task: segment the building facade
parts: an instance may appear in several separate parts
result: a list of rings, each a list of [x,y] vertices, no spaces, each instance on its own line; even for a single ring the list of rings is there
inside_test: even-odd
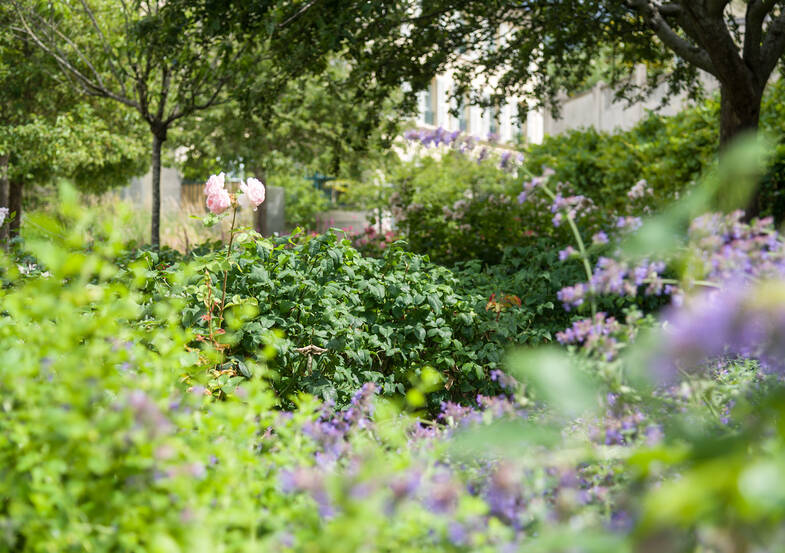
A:
[[[622,101],[616,101],[613,89],[602,81],[582,93],[560,98],[561,114],[556,118],[548,109],[530,110],[524,121],[519,120],[517,107],[519,101],[516,97],[496,108],[484,108],[469,105],[457,106],[450,93],[454,86],[452,75],[448,72],[435,77],[427,90],[419,94],[419,108],[416,124],[418,128],[427,129],[443,128],[449,131],[460,131],[483,141],[493,135],[501,146],[522,143],[540,144],[545,136],[559,134],[573,129],[590,128],[607,132],[628,130],[654,110],[664,115],[675,115],[688,106],[689,101],[684,93],[663,101],[667,92],[667,85],[663,83],[646,100],[629,105]],[[708,74],[701,74],[704,87],[709,93],[718,89],[718,82]],[[646,80],[646,69],[641,65],[634,78],[641,84]],[[458,117],[450,113],[453,107],[457,107]]]
[[[479,141],[494,141],[502,145],[531,142],[542,135],[542,115],[531,112],[523,122],[518,116],[518,101],[515,97],[498,106],[485,108],[465,103],[459,106],[450,94],[455,85],[451,72],[446,72],[433,78],[428,88],[419,94],[419,107],[416,124],[419,128],[428,129],[442,128],[451,132],[458,131],[474,137]]]

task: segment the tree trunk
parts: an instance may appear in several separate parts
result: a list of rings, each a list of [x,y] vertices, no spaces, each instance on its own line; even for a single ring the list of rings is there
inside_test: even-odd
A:
[[[9,161],[9,155],[7,154],[0,157],[0,207],[9,207],[9,183],[8,179]],[[3,248],[7,249],[9,233],[8,230],[8,224],[0,224],[0,244]]]
[[[11,180],[9,183],[9,205],[8,205],[10,212],[14,214],[14,217],[9,226],[9,235],[12,239],[19,236],[22,210],[22,203],[23,189],[22,182],[17,180]]]
[[[744,93],[722,84],[721,89],[720,138],[720,150],[727,148],[735,138],[744,133],[757,131],[759,124],[762,96],[762,90],[749,93]],[[745,209],[745,220],[750,220],[760,215],[763,207],[760,187],[758,186],[749,196],[749,200]]]
[[[161,155],[162,145],[166,138],[166,131],[153,132],[152,155],[152,203],[151,207],[152,211],[151,224],[151,243],[154,249],[158,249],[160,245],[160,223],[161,201],[160,185],[161,173]]]
[[[762,97],[762,93],[757,93],[752,96],[735,94],[731,93],[726,86],[721,86],[721,95],[720,134],[720,146],[723,150],[736,136],[746,131],[754,131],[758,130]]]

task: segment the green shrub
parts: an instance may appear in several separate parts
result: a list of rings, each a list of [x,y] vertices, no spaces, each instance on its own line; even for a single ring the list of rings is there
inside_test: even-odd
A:
[[[609,133],[589,129],[569,131],[560,135],[546,137],[542,144],[528,146],[523,153],[523,162],[516,172],[501,169],[495,156],[480,163],[456,150],[450,150],[439,158],[427,156],[416,157],[390,173],[390,179],[396,185],[390,201],[402,234],[414,251],[446,265],[478,258],[489,266],[500,262],[507,247],[530,246],[539,238],[552,238],[558,250],[571,242],[569,233],[551,228],[549,212],[519,205],[515,202],[523,180],[542,173],[545,167],[555,170],[555,180],[565,184],[570,193],[583,195],[591,199],[595,207],[593,226],[607,229],[618,215],[638,215],[664,206],[680,196],[717,159],[719,104],[716,99],[710,99],[675,116],[663,116],[653,113],[627,132]],[[761,214],[785,214],[785,146],[780,146],[762,186]],[[785,134],[785,83],[778,81],[771,84],[762,107],[761,128],[780,141]],[[640,180],[646,180],[653,193],[646,197],[646,205],[630,206],[627,191]]]
[[[427,258],[404,251],[402,242],[390,244],[381,260],[361,256],[348,242],[330,233],[302,241],[266,241],[240,238],[232,253],[226,293],[227,334],[220,339],[228,344],[227,359],[239,366],[239,360],[259,358],[268,346],[277,348],[277,356],[268,363],[276,389],[284,400],[291,393],[302,390],[343,403],[365,382],[374,382],[384,394],[402,395],[426,366],[436,369],[442,377],[441,391],[431,396],[434,405],[444,399],[470,400],[478,393],[491,394],[500,390],[488,375],[499,366],[507,346],[514,344],[537,342],[550,338],[547,332],[531,322],[552,304],[544,297],[541,304],[529,298],[525,307],[506,309],[498,318],[486,309],[490,287],[478,294],[466,269],[458,276],[447,268],[430,263]],[[195,273],[184,288],[167,286],[167,271],[181,271],[176,265],[158,273],[157,293],[185,297],[188,305],[183,310],[182,325],[194,328],[202,337],[211,335],[210,307],[221,295],[225,251],[196,253],[189,262]],[[324,349],[321,354],[307,354],[308,345]],[[242,313],[243,321],[232,323],[233,317]],[[276,337],[275,330],[282,331],[283,337]],[[497,289],[496,293],[516,293]]]

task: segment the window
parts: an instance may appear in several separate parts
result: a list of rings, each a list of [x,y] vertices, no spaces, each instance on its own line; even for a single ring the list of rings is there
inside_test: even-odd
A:
[[[499,134],[499,110],[498,106],[492,106],[486,109],[486,116],[489,121],[488,131],[489,135],[489,139],[494,135],[498,140]]]
[[[520,116],[515,116],[513,120],[512,139],[515,143],[520,144],[524,144],[527,142],[526,131],[526,124],[525,120],[521,120]]]
[[[435,96],[434,92],[435,84],[435,80],[430,83],[424,94],[424,99],[423,122],[428,125],[435,125]]]
[[[466,105],[465,98],[461,98],[460,102],[458,103],[457,110],[457,128],[460,132],[464,132],[468,131],[468,108]]]

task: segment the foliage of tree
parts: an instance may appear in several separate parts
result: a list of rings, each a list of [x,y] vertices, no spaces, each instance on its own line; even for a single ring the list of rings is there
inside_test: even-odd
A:
[[[227,89],[250,90],[242,86],[251,82],[259,84],[253,91],[263,100],[260,110],[273,100],[294,74],[299,74],[313,67],[320,70],[322,51],[306,41],[300,41],[297,53],[272,39],[276,32],[297,21],[299,12],[288,14],[286,2],[266,3],[254,14],[254,30],[264,29],[259,40],[249,40],[247,22],[229,18],[222,20],[209,17],[198,2],[166,2],[162,0],[122,0],[118,3],[106,0],[39,2],[35,0],[13,0],[20,26],[40,48],[54,58],[76,88],[90,95],[115,101],[136,111],[148,125],[152,139],[152,216],[151,241],[155,247],[159,244],[161,150],[170,130],[178,121],[225,101]]]
[[[335,58],[322,74],[302,76],[292,80],[275,100],[266,104],[262,111],[237,100],[225,103],[199,117],[185,121],[172,136],[173,144],[179,145],[177,157],[184,175],[187,179],[202,180],[208,175],[231,169],[237,172],[242,168],[247,175],[263,176],[269,182],[289,182],[295,174],[301,179],[308,173],[318,172],[334,176],[355,177],[381,157],[393,155],[390,148],[393,140],[398,134],[400,120],[408,114],[401,106],[403,95],[391,90],[389,96],[367,97],[366,88],[357,86],[349,77],[348,66],[339,58]],[[292,193],[302,194],[303,186],[296,186]],[[297,201],[287,191],[287,208],[290,199]],[[258,214],[263,215],[263,205]]]
[[[89,103],[59,78],[53,61],[11,25],[13,15],[11,6],[0,7],[0,206],[8,206],[15,215],[11,225],[0,228],[0,240],[18,234],[24,190],[34,185],[44,185],[59,177],[71,178],[83,191],[99,191],[125,183],[132,176],[144,171],[144,152],[141,147],[138,120],[125,114],[113,112]]]
[[[559,92],[589,78],[595,69],[593,61],[611,52],[610,82],[619,90],[619,97],[631,100],[647,94],[666,81],[669,94],[687,92],[693,99],[702,93],[701,71],[714,76],[721,85],[720,139],[723,144],[742,131],[758,127],[762,94],[785,49],[785,11],[782,0],[682,0],[671,2],[655,0],[497,0],[478,2],[471,0],[378,0],[374,2],[343,1],[319,2],[320,10],[309,10],[303,20],[304,28],[325,29],[337,35],[331,39],[345,46],[356,76],[379,87],[406,84],[413,91],[426,89],[434,75],[450,67],[458,83],[452,94],[480,104],[494,105],[514,95],[535,105],[557,109]],[[231,0],[213,0],[210,4],[216,9],[254,13],[254,6]],[[647,78],[643,86],[634,78],[639,64],[647,64]],[[340,23],[329,27],[323,22],[329,19]]]
[[[238,63],[246,51],[237,47],[234,34],[228,29],[222,36],[202,34],[200,28],[189,21],[186,12],[164,11],[165,1],[134,0],[111,2],[100,0],[76,3],[64,1],[41,3],[31,0],[14,0],[20,25],[42,50],[54,58],[75,87],[89,95],[109,99],[136,110],[148,126],[152,137],[152,218],[151,241],[156,247],[159,242],[161,149],[171,125],[182,118],[209,107],[219,100],[221,92],[238,73]]]
[[[371,69],[379,79],[408,80],[419,86],[433,74],[449,65],[455,67],[460,85],[454,93],[473,96],[475,101],[498,102],[513,93],[551,107],[565,84],[587,78],[595,68],[591,62],[610,51],[614,60],[610,73],[615,84],[621,86],[621,96],[650,91],[667,78],[671,92],[686,90],[696,94],[700,89],[699,70],[709,73],[720,82],[722,95],[722,142],[744,129],[757,127],[763,91],[785,50],[785,11],[782,0],[712,0],[663,2],[658,0],[544,0],[473,2],[469,0],[435,0],[424,4],[416,0],[383,0],[373,15],[361,10],[365,3],[355,2],[356,24],[346,32],[352,55],[362,62],[357,68]],[[638,63],[646,63],[650,72],[642,90],[632,77]],[[494,92],[487,98],[475,83],[484,81]]]

